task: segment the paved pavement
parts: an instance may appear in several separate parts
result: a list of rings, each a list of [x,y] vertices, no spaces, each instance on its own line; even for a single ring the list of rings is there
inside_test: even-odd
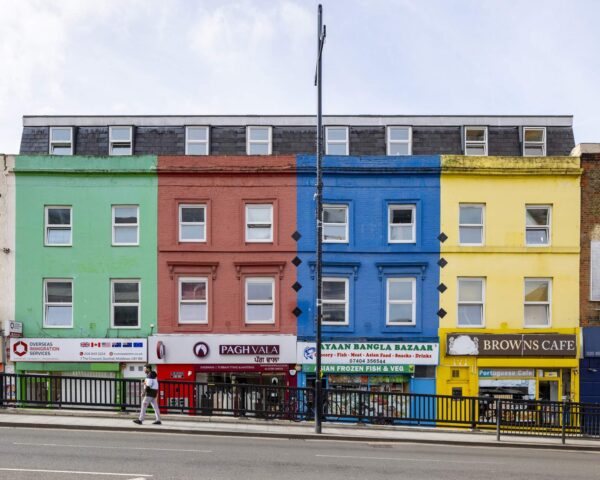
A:
[[[163,415],[163,424],[159,426],[152,425],[152,414],[141,427],[131,421],[137,417],[132,413],[99,412],[35,409],[2,409],[0,413],[0,426],[94,430],[155,433],[190,434],[220,436],[236,436],[314,440],[318,439],[351,441],[424,443],[448,445],[511,446],[518,446],[522,448],[587,450],[600,452],[600,439],[594,440],[568,438],[566,446],[562,446],[560,438],[513,436],[503,436],[499,443],[494,432],[489,432],[435,428],[387,426],[331,423],[324,423],[322,436],[314,434],[314,424],[307,422],[295,422],[232,417],[197,417],[185,415]]]
[[[71,480],[101,479],[150,480],[192,479],[297,480],[320,478],[331,480],[375,480],[393,478],[403,480],[429,480],[436,478],[447,480],[478,480],[492,478],[509,478],[513,480],[588,480],[598,477],[598,453],[554,450],[535,451],[521,448],[502,448],[475,446],[445,446],[408,443],[304,439],[219,437],[210,435],[170,434],[165,423],[165,431],[149,433],[151,427],[124,431],[93,431],[12,427],[0,427],[0,480]]]

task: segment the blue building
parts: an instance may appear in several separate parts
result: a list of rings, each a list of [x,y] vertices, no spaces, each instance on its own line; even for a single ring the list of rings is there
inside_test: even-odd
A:
[[[329,388],[390,392],[435,393],[435,370],[439,360],[438,315],[440,241],[440,158],[436,156],[379,156],[375,157],[327,156],[323,160],[324,204],[323,229],[323,300],[322,355],[324,379]],[[298,375],[298,386],[314,385],[315,321],[316,290],[315,277],[315,156],[298,156],[298,230],[302,236],[298,242],[298,281],[302,286],[298,293],[298,306],[302,312],[298,318],[298,363],[303,366]]]

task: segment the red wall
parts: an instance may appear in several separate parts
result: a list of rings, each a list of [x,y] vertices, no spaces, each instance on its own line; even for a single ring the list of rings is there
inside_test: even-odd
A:
[[[295,266],[290,262],[296,255],[296,243],[290,236],[296,229],[296,165],[294,156],[245,156],[241,157],[191,156],[159,156],[158,164],[158,333],[279,333],[296,334],[296,319],[291,312],[296,306],[296,294],[291,287],[296,281]],[[244,325],[244,279],[247,275],[273,276],[275,280],[275,325]],[[207,325],[178,325],[178,278],[189,275],[209,277],[209,312]],[[245,243],[245,202],[273,203],[274,234],[273,243]],[[202,203],[207,204],[206,243],[179,243],[178,211],[179,204]]]

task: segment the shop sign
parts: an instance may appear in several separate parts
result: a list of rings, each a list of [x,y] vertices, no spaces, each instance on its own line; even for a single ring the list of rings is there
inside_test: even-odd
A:
[[[422,343],[404,342],[400,343],[382,342],[323,342],[321,351],[322,365],[332,364],[341,365],[438,365],[439,343]],[[297,364],[315,364],[316,346],[314,342],[298,342],[297,349]]]
[[[414,371],[414,365],[353,365],[347,364],[343,365],[337,364],[324,364],[321,371],[325,374],[331,373],[336,374],[412,374]],[[304,366],[303,367],[303,371],[309,373],[314,373],[316,369],[315,364],[309,364]]]
[[[9,337],[13,337],[17,338],[22,336],[23,328],[23,323],[14,321],[6,321],[4,324],[4,328],[5,330],[4,334]]]
[[[514,356],[523,357],[575,357],[577,353],[577,335],[563,334],[450,334],[447,338],[447,355],[454,356],[469,356],[492,357]]]
[[[10,361],[25,362],[133,362],[147,362],[147,339],[133,339],[113,338],[109,339],[69,338],[62,339],[50,338],[10,338]]]
[[[231,334],[184,335],[174,334],[159,334],[149,337],[149,359],[150,363],[165,364],[253,364],[259,365],[282,364],[296,364],[296,336],[292,335]],[[157,349],[157,344],[162,347]]]
[[[479,369],[479,377],[483,378],[498,377],[535,377],[535,371],[532,369]]]

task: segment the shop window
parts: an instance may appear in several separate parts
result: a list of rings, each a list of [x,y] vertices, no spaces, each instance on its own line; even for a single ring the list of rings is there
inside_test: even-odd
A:
[[[272,151],[272,128],[269,126],[248,126],[246,131],[247,139],[247,155],[270,155]]]
[[[275,322],[275,303],[274,294],[275,290],[274,279],[270,277],[247,277],[245,283],[245,324],[271,324]]]
[[[462,245],[472,245],[479,246],[484,244],[484,205],[478,204],[460,204],[459,209],[459,243]]]
[[[179,324],[197,323],[204,324],[208,323],[208,297],[207,293],[208,287],[208,279],[199,277],[188,277],[179,279]]]
[[[71,328],[73,325],[73,283],[71,279],[48,279],[44,281],[44,328]]]
[[[530,278],[525,280],[524,309],[524,323],[525,327],[549,327],[551,320],[551,279]]]
[[[388,243],[415,243],[416,222],[415,218],[416,210],[416,205],[390,205],[388,208]]]
[[[523,156],[546,156],[546,129],[542,127],[523,127]]]
[[[550,244],[551,206],[535,205],[526,205],[526,246],[546,246]]]
[[[135,205],[112,206],[112,244],[116,246],[132,246],[139,245],[139,206]]]
[[[54,155],[73,155],[73,127],[50,127],[50,133],[49,154]]]
[[[47,206],[45,209],[45,246],[72,246],[72,225],[71,221],[72,217],[72,206]]]
[[[325,127],[326,147],[325,155],[349,155],[349,131],[348,127],[337,127],[330,126],[332,127]]]
[[[387,283],[387,325],[414,325],[416,321],[416,278],[388,278]]]
[[[387,126],[387,155],[393,156],[396,155],[411,155],[412,151],[412,128],[407,126],[404,127],[400,126]]]
[[[348,289],[349,287],[347,278],[336,278],[331,277],[322,279],[322,324],[327,325],[347,325],[349,320],[348,309]]]
[[[129,126],[109,126],[109,154],[115,156],[132,155],[133,151],[133,127]]]
[[[245,233],[246,241],[259,243],[272,242],[273,240],[273,204],[246,204],[246,224]]]
[[[485,282],[483,278],[458,278],[458,326],[465,327],[482,327],[484,324],[484,308]]]
[[[487,127],[476,127],[468,126],[464,128],[464,149],[465,155],[486,156],[488,151]]]
[[[113,328],[139,328],[140,324],[140,284],[139,280],[119,280],[111,280],[111,315]]]
[[[323,205],[323,225],[322,230],[323,242],[328,243],[348,243],[348,205]]]
[[[206,205],[188,205],[179,205],[179,242],[206,242]]]
[[[188,126],[186,129],[185,151],[186,155],[209,155],[209,127],[205,126]]]

